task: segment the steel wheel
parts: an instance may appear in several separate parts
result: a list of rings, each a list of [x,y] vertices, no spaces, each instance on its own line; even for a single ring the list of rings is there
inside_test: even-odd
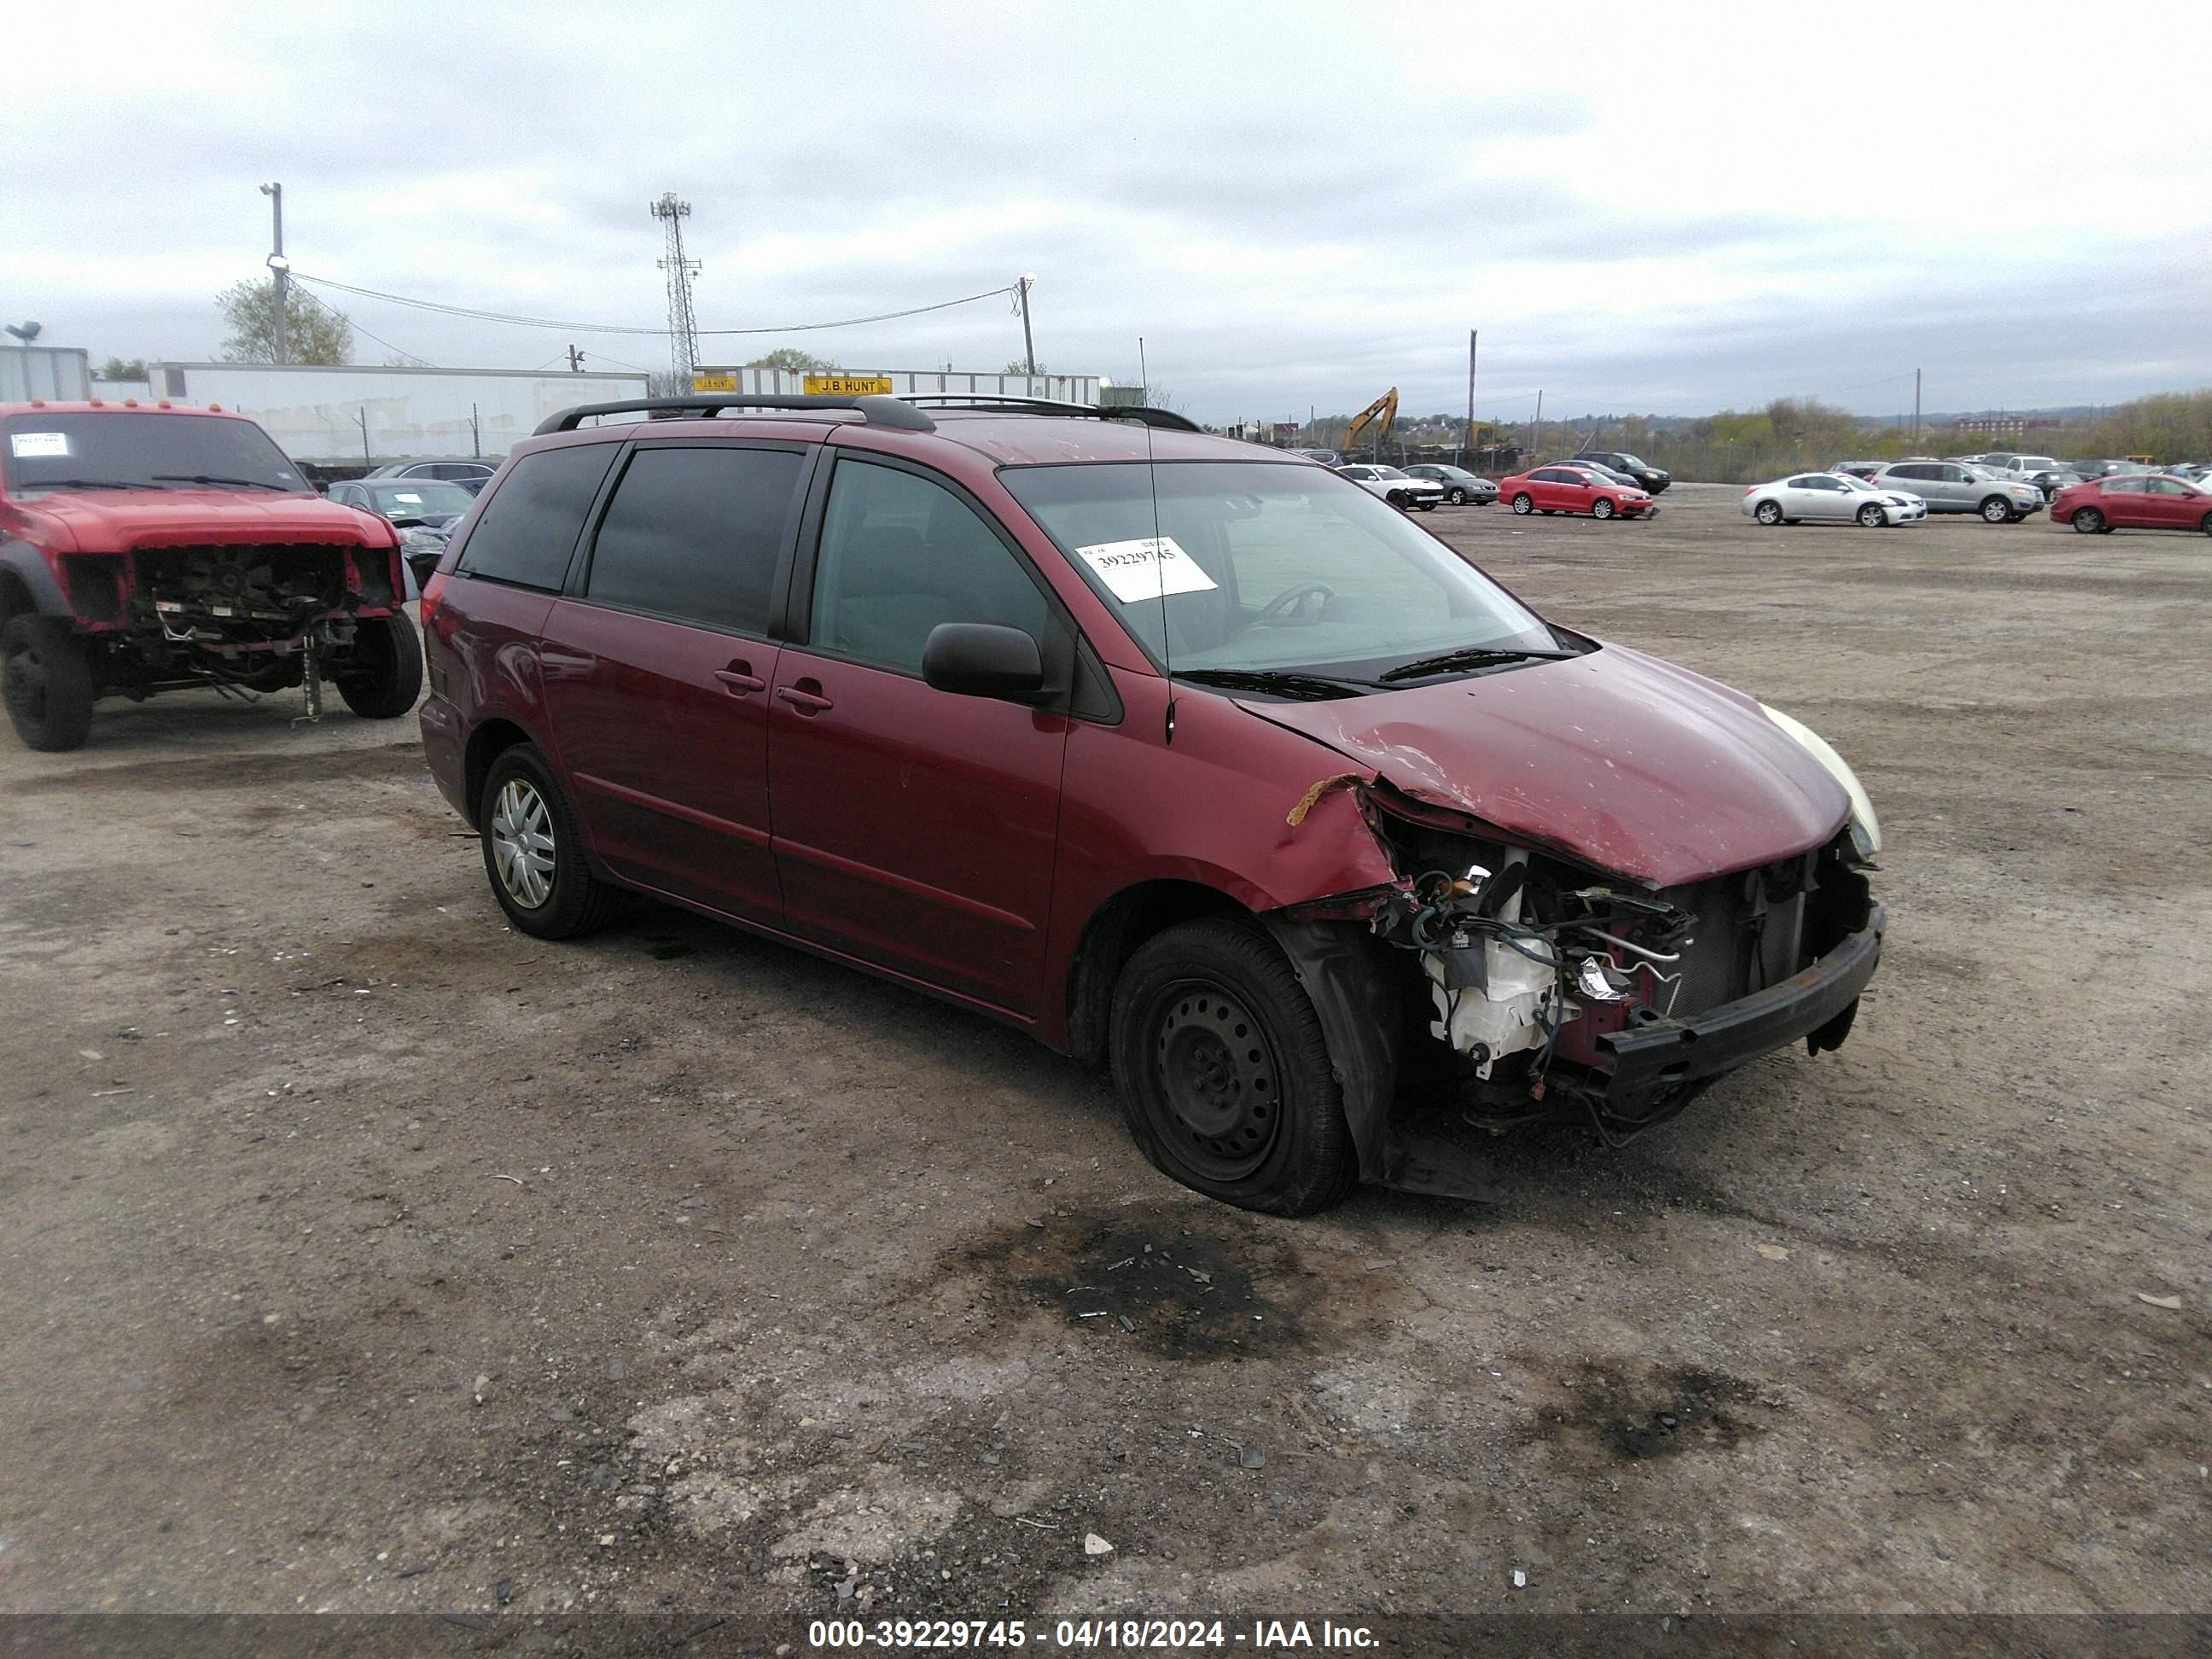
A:
[[[1280,1131],[1279,1075],[1270,1043],[1259,1023],[1236,996],[1208,981],[1189,981],[1169,987],[1154,1006],[1159,1084],[1179,1156],[1202,1180],[1230,1183],[1250,1176],[1268,1159]]]
[[[1613,503],[1608,499],[1601,498],[1593,504],[1592,515],[1598,520],[1608,520],[1614,516],[1615,510]]]
[[[527,779],[511,777],[499,791],[490,825],[495,866],[502,887],[515,903],[531,910],[541,908],[550,896],[554,884],[556,846],[550,812],[543,797]]]
[[[1755,510],[1754,516],[1760,524],[1769,526],[1778,526],[1782,521],[1784,514],[1779,504],[1771,501],[1761,502]]]
[[[2104,528],[2103,515],[2097,509],[2085,507],[2075,511],[2071,519],[2072,528],[2078,533],[2091,534],[2096,533]]]
[[[1858,523],[1864,527],[1881,527],[1885,522],[1885,513],[1880,505],[1870,503],[1860,508],[1856,515]]]

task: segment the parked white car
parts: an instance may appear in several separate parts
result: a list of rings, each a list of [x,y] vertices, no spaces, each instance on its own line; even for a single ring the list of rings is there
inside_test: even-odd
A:
[[[1811,472],[1750,487],[1741,502],[1742,514],[1768,526],[1808,521],[1855,522],[1868,527],[1884,527],[1925,520],[1928,511],[1926,501],[1915,495],[1881,487],[1843,472]]]
[[[1413,476],[1395,467],[1363,463],[1342,465],[1334,470],[1376,495],[1402,509],[1412,508],[1431,512],[1445,499],[1445,486],[1432,480]]]

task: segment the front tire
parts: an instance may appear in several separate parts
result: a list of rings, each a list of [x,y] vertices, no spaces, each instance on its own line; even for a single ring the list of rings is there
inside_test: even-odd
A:
[[[1415,503],[1421,512],[1433,512],[1440,503],[1435,499],[1423,498]]]
[[[1609,499],[1599,498],[1592,506],[1592,516],[1599,520],[1609,520],[1615,515],[1615,506]]]
[[[1455,488],[1448,492],[1445,499],[1450,505],[1464,505],[1468,500],[1468,494],[1463,489]]]
[[[1523,493],[1516,495],[1511,500],[1511,509],[1516,515],[1528,516],[1534,509],[1532,496]]]
[[[1288,1216],[1312,1214],[1339,1203],[1358,1181],[1358,1162],[1319,1018],[1290,964],[1271,939],[1247,921],[1209,918],[1171,927],[1141,945],[1124,968],[1115,990],[1109,1049],[1125,1114],[1137,1145],[1163,1173],[1201,1194],[1241,1207]]]
[[[1778,503],[1770,501],[1760,502],[1755,509],[1754,517],[1759,524],[1771,527],[1781,525],[1784,516],[1783,511]]]
[[[0,687],[10,720],[22,743],[36,751],[58,752],[76,750],[87,741],[97,690],[84,645],[64,618],[32,614],[15,617],[0,629]]]
[[[1875,528],[1882,527],[1887,522],[1887,516],[1882,507],[1870,503],[1860,508],[1856,515],[1857,521],[1863,527]]]
[[[2009,522],[2016,516],[2011,504],[2002,497],[1992,496],[1984,500],[1978,511],[1985,522],[1995,524]]]
[[[2076,511],[2070,519],[2071,526],[2077,533],[2092,534],[2100,533],[2105,527],[2104,516],[2096,509],[2085,507]]]
[[[403,716],[413,708],[422,689],[423,659],[419,638],[410,618],[402,611],[387,617],[368,619],[356,623],[355,644],[346,668],[334,678],[341,696],[354,713],[364,718],[387,719]]]
[[[477,814],[485,866],[494,894],[514,927],[537,938],[556,939],[580,936],[605,924],[620,903],[620,891],[594,877],[588,866],[575,815],[544,755],[533,745],[522,743],[501,752],[488,770]]]

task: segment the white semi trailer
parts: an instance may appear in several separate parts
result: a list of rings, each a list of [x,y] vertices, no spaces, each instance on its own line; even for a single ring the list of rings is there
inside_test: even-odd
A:
[[[156,362],[138,396],[238,410],[255,418],[295,462],[324,471],[354,472],[385,463],[420,459],[500,459],[547,417],[570,406],[647,395],[648,376],[633,373],[538,373],[520,371]],[[121,388],[108,382],[102,395]]]

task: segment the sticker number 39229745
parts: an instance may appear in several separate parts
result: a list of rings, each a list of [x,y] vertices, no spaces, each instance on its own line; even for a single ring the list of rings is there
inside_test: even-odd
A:
[[[67,457],[70,453],[68,434],[62,432],[33,432],[10,433],[10,452],[15,459]]]

